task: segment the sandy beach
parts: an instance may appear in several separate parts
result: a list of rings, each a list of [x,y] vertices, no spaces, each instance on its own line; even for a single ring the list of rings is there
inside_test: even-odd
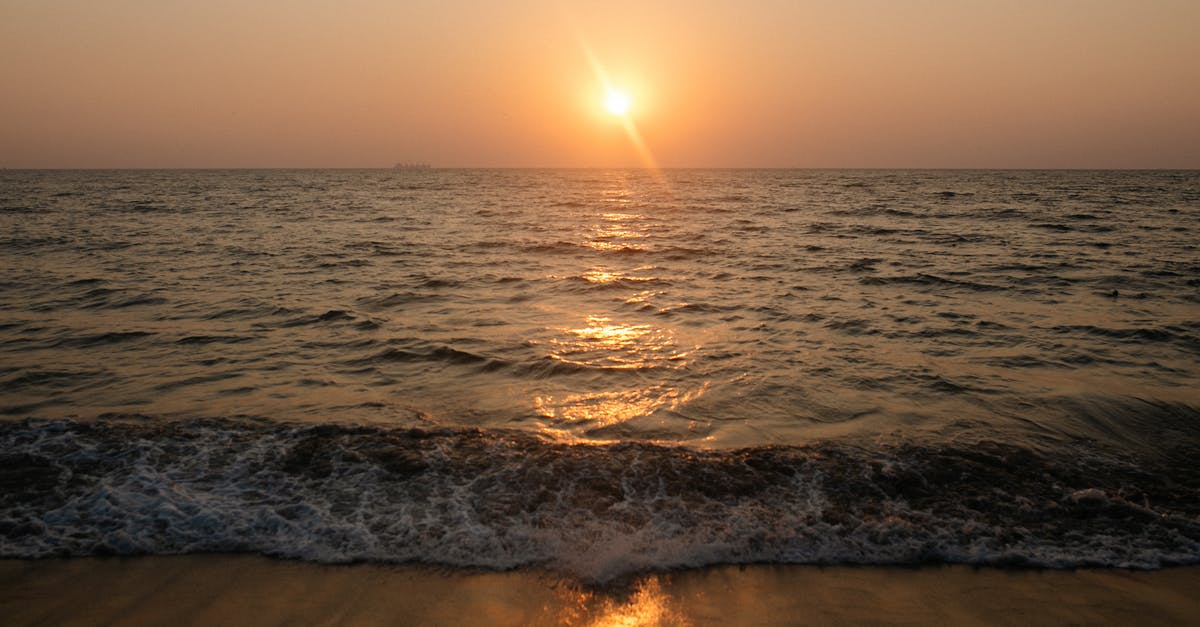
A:
[[[611,625],[638,624],[1025,624],[1193,624],[1200,615],[1200,568],[1177,568],[1146,572],[1115,570],[1056,571],[980,569],[959,566],[918,568],[777,566],[724,567],[645,576],[605,587],[580,585],[546,573],[531,571],[469,573],[411,566],[371,565],[328,566],[251,556],[199,555],[167,557],[0,561],[0,613],[6,625],[53,625],[382,624],[588,624]]]

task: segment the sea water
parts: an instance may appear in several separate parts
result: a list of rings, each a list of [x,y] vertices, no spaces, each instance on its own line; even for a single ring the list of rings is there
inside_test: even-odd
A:
[[[490,568],[541,566],[598,581],[640,570],[752,562],[1161,566],[1200,560],[1200,184],[1196,171],[431,170],[0,171],[0,433],[0,555],[13,557],[242,551],[321,561],[410,561]]]

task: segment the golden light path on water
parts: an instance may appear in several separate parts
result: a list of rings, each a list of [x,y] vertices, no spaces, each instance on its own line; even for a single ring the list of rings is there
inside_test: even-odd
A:
[[[546,342],[547,357],[562,364],[597,373],[602,381],[609,381],[607,375],[616,371],[639,372],[687,369],[691,354],[700,346],[681,343],[678,331],[669,325],[621,320],[617,311],[580,313],[581,324],[554,329],[556,335]],[[631,387],[614,381],[599,390],[563,391],[535,394],[532,401],[534,412],[547,421],[546,432],[554,432],[602,429],[664,411],[677,411],[704,394],[710,388],[707,381],[688,386],[675,383],[679,378],[655,376],[655,382]],[[649,237],[647,216],[627,208],[632,191],[617,181],[615,187],[604,192],[606,202],[621,205],[620,209],[600,213],[598,222],[582,233],[582,245],[597,250],[615,253],[644,250],[641,243]],[[594,286],[618,283],[651,285],[658,280],[653,266],[641,266],[628,270],[602,265],[594,265],[577,275]],[[624,300],[625,304],[637,304],[653,294],[654,290],[643,290]]]

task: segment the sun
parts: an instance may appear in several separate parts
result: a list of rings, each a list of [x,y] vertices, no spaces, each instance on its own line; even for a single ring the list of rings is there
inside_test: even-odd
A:
[[[630,98],[624,93],[620,91],[612,90],[609,91],[605,100],[605,108],[612,114],[618,116],[622,116],[628,113],[631,103]]]

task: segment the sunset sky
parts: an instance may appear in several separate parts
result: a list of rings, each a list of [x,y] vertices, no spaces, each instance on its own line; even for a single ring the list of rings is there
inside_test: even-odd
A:
[[[665,167],[951,167],[1200,168],[1200,3],[1195,0],[994,0],[918,0],[601,2],[413,0],[323,2],[290,0],[0,0],[0,167],[388,167],[397,161],[422,161],[445,167],[578,167],[658,164]],[[606,111],[604,80],[625,91],[631,106],[623,117]]]

